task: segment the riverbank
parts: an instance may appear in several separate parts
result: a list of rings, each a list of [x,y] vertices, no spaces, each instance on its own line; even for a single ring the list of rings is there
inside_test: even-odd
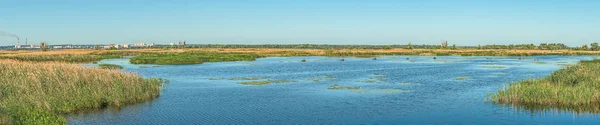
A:
[[[66,124],[66,119],[60,114],[70,113],[82,110],[109,107],[118,107],[127,104],[135,103],[153,99],[159,96],[162,85],[164,81],[156,78],[143,78],[135,73],[125,72],[118,70],[108,70],[71,64],[56,62],[28,62],[9,60],[0,60],[0,124]]]
[[[557,55],[567,56],[588,55],[600,55],[600,51],[566,50],[520,50],[498,49],[404,49],[287,49],[255,48],[226,49],[218,48],[192,48],[174,49],[140,49],[118,50],[57,50],[44,52],[38,51],[0,51],[0,59],[10,59],[24,61],[44,62],[45,61],[59,61],[73,63],[94,63],[103,59],[118,58],[125,56],[139,56],[132,59],[132,63],[139,64],[200,64],[206,62],[241,61],[252,61],[258,58],[276,56],[350,56],[363,57],[386,56],[402,55],[413,56],[534,56]]]
[[[545,110],[551,108],[561,110],[571,111],[579,113],[600,113],[600,91],[600,64],[600,60],[594,60],[590,61],[581,61],[579,64],[562,69],[554,72],[548,77],[537,79],[530,79],[510,84],[504,88],[500,89],[497,93],[490,96],[493,102],[501,104],[505,104],[529,110]]]

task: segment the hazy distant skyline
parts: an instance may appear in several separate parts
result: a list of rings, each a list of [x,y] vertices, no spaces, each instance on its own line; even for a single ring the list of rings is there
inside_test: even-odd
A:
[[[414,44],[439,44],[440,40],[448,40],[450,44],[464,45],[493,44],[565,43],[570,46],[579,46],[600,40],[600,1],[580,0],[448,0],[279,0],[203,0],[199,1],[183,0],[163,1],[159,0],[0,0],[0,30],[18,35],[23,43],[26,37],[31,44],[46,41],[51,44],[98,44],[152,42],[163,44],[185,39],[190,44],[406,44],[410,42]],[[16,39],[0,35],[0,45],[15,45]]]

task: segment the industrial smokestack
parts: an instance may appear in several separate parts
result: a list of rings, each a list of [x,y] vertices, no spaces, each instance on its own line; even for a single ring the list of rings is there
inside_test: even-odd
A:
[[[6,36],[13,37],[17,38],[17,43],[16,48],[20,48],[19,36],[18,38],[18,36],[14,34],[1,31],[0,32],[0,36]]]
[[[26,44],[24,45],[30,45],[28,43],[28,39],[26,37]]]

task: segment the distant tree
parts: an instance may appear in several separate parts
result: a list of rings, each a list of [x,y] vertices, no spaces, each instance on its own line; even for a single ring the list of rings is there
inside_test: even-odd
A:
[[[385,47],[386,50],[391,50],[393,48],[389,45],[388,45],[386,46]]]
[[[347,49],[351,50],[352,48],[353,50],[353,46],[348,46]]]
[[[108,49],[111,50],[116,50],[118,49],[114,46],[112,46]]]
[[[595,43],[592,43],[590,47],[592,48],[589,48],[593,51],[599,51],[600,49],[600,47],[598,43],[597,42],[593,42]]]
[[[434,49],[442,49],[442,46],[438,45],[436,45],[435,44]]]
[[[41,42],[40,45],[40,49],[43,51],[48,51],[49,47],[47,43],[45,42]]]
[[[477,49],[482,49],[481,44],[480,46],[479,44]]]
[[[409,43],[407,49],[413,49],[413,47],[411,43]]]
[[[589,49],[588,45],[584,45],[580,48],[583,50],[589,50]]]
[[[457,49],[455,44],[453,44],[452,47],[453,50]]]

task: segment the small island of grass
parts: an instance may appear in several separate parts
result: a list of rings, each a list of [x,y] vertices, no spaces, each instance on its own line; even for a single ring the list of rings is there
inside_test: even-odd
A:
[[[579,64],[559,70],[544,78],[526,80],[519,82],[510,84],[504,88],[500,89],[497,93],[490,95],[491,100],[496,103],[503,104],[507,104],[531,110],[552,108],[556,109],[567,110],[582,113],[600,113],[600,100],[600,71],[600,60],[593,60],[591,61],[581,61]]]
[[[119,65],[111,64],[99,64],[99,66],[98,64],[99,68],[104,69],[109,69],[113,70],[118,69],[123,69],[123,67]]]
[[[238,61],[253,61],[258,58],[262,58],[266,56],[264,56],[253,53],[221,53],[199,52],[185,52],[181,53],[150,53],[144,54],[131,58],[130,61],[133,64],[153,64],[166,65],[197,64],[201,64],[207,62],[215,62]]]

